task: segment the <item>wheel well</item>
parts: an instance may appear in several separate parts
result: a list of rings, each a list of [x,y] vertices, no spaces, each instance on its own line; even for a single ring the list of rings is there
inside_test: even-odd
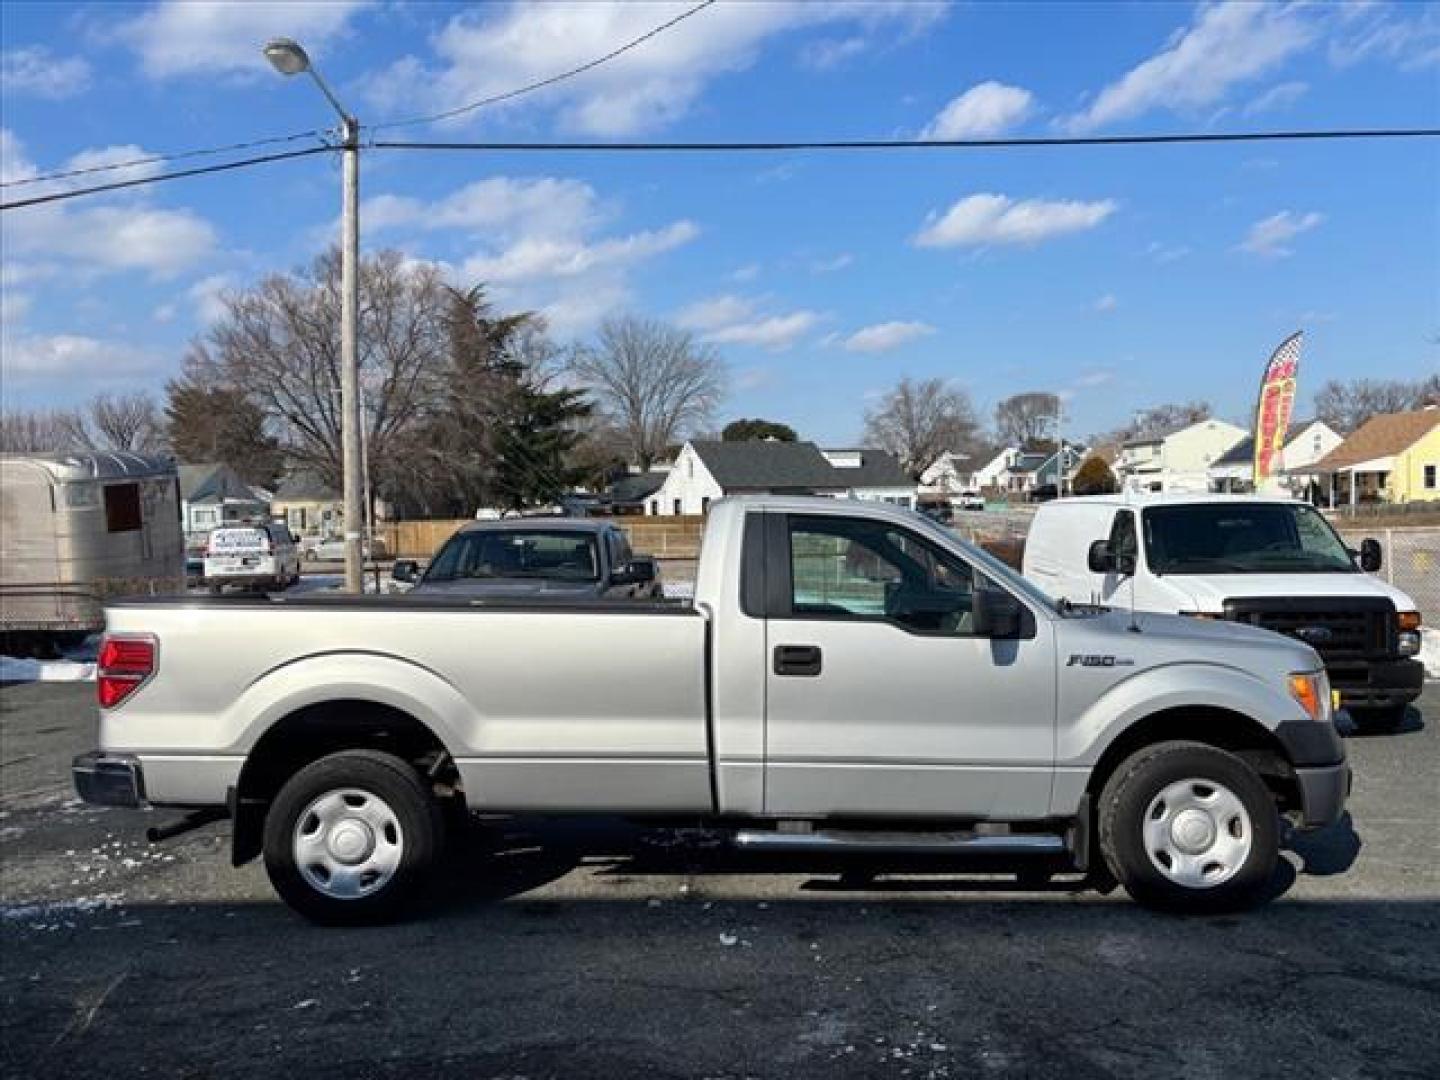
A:
[[[373,749],[396,755],[430,777],[441,791],[448,787],[463,803],[456,768],[443,743],[429,727],[406,712],[384,704],[362,700],[337,700],[305,707],[282,718],[266,731],[247,756],[232,796],[233,836],[232,862],[238,867],[259,854],[266,808],[285,782],[303,767],[329,754],[344,750]]]
[[[1276,796],[1283,810],[1299,807],[1299,791],[1294,772],[1280,743],[1270,732],[1248,716],[1222,708],[1193,706],[1165,710],[1145,717],[1132,725],[1111,743],[1093,769],[1086,789],[1094,805],[1107,780],[1117,766],[1136,751],[1159,742],[1178,740],[1194,741],[1234,753],[1253,767]]]

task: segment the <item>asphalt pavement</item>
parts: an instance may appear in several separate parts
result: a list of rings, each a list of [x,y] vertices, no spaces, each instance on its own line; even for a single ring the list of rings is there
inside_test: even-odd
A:
[[[1021,890],[1014,877],[936,863],[899,867],[868,880],[842,865],[737,855],[706,829],[643,830],[617,822],[495,822],[468,833],[421,916],[401,926],[362,930],[315,929],[277,903],[258,864],[232,870],[223,823],[153,847],[142,833],[174,812],[106,810],[79,805],[69,788],[68,758],[94,744],[93,686],[37,683],[0,689],[0,1069],[5,1077],[528,1077],[1108,1077],[1433,1077],[1440,1074],[1440,687],[1433,683],[1401,733],[1347,740],[1357,778],[1350,818],[1332,830],[1293,838],[1272,905],[1244,915],[1210,918],[1163,917],[1063,882]]]

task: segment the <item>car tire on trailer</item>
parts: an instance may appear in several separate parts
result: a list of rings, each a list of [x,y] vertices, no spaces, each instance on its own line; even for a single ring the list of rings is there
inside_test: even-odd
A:
[[[1175,741],[1145,747],[1118,765],[1105,784],[1097,807],[1100,850],[1111,873],[1137,902],[1156,909],[1195,912],[1219,912],[1248,908],[1266,899],[1279,857],[1279,815],[1272,795],[1258,774],[1236,756],[1205,744]]]
[[[1395,732],[1404,724],[1408,711],[1408,705],[1348,710],[1351,721],[1357,731],[1364,734],[1386,734]]]
[[[445,836],[442,809],[418,771],[394,755],[372,750],[353,750],[331,754],[308,765],[286,781],[268,810],[264,830],[264,861],[271,883],[287,904],[313,922],[328,925],[380,924],[396,918],[413,902],[439,858]]]

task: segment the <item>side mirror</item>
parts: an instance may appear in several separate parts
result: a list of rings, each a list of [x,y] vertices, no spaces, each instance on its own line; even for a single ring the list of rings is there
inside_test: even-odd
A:
[[[635,584],[640,585],[651,584],[656,580],[657,572],[655,561],[650,558],[635,558],[617,570],[613,579],[615,584]]]
[[[412,583],[417,580],[420,575],[420,568],[417,560],[396,560],[392,568],[391,576],[394,581],[405,583]]]
[[[1088,569],[1094,573],[1109,573],[1115,569],[1115,559],[1111,552],[1108,541],[1101,539],[1092,542],[1088,548],[1087,559]]]
[[[1361,544],[1359,554],[1360,567],[1365,571],[1373,573],[1381,569],[1383,564],[1383,554],[1381,546],[1377,540],[1366,537]]]
[[[1023,607],[1019,600],[1004,590],[992,588],[978,588],[973,592],[972,607],[972,622],[976,636],[997,639],[1013,639],[1021,636],[1023,620]]]

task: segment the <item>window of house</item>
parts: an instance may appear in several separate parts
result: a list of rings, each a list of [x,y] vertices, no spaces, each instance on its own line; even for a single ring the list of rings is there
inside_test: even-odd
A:
[[[673,500],[673,514],[678,516],[683,514],[682,504],[682,500],[678,498]]]
[[[701,513],[703,514],[708,513],[708,510],[711,499],[707,496],[701,498]]]
[[[794,516],[790,520],[792,614],[799,618],[869,619],[894,623],[918,634],[967,635],[972,627],[973,572],[968,565],[908,531],[874,521],[828,516]]]
[[[1426,490],[1433,490],[1437,488],[1437,465],[1433,464],[1428,464],[1423,467],[1423,485]]]
[[[103,490],[104,506],[108,533],[135,531],[141,530],[143,524],[139,483],[109,484]]]

